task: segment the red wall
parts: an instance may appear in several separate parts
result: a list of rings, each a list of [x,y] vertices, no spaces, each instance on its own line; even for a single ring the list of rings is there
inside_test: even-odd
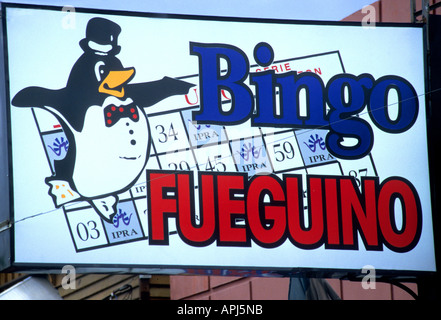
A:
[[[183,299],[190,300],[288,300],[289,278],[269,278],[206,276],[171,276],[170,283],[170,299],[175,300]],[[376,282],[376,289],[363,289],[361,282],[354,282],[346,280],[332,279],[327,280],[339,296],[344,300],[413,300],[412,296],[400,288],[389,284]],[[410,283],[405,283],[408,287],[417,293],[417,288],[416,284]]]
[[[172,276],[170,280],[171,294],[171,299],[212,300],[269,300],[273,299],[280,300],[287,300],[289,285],[289,279],[285,278],[260,278],[246,277],[202,276]]]

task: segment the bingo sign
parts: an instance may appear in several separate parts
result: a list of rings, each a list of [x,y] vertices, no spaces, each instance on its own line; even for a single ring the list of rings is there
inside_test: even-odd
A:
[[[427,149],[423,28],[412,25],[379,25],[369,28],[353,24],[172,16],[3,4],[7,85],[7,106],[10,140],[10,174],[14,262],[16,266],[59,266],[66,265],[177,270],[212,269],[264,271],[309,270],[358,270],[368,264],[380,271],[411,272],[435,270],[435,264]]]

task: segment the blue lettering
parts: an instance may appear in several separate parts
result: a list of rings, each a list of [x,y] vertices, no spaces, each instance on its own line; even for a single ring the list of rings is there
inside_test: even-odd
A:
[[[356,115],[362,111],[366,104],[366,97],[368,94],[368,90],[372,88],[373,84],[373,79],[371,75],[364,74],[357,77],[350,74],[343,74],[332,77],[329,82],[326,89],[327,93],[327,100],[330,110],[327,116],[329,121],[330,131],[326,137],[326,144],[329,152],[337,157],[345,159],[360,158],[369,153],[373,145],[373,133],[369,123]],[[344,145],[344,137],[351,138],[355,138],[358,142],[354,145]]]
[[[386,132],[393,133],[401,133],[411,128],[417,119],[419,107],[417,95],[411,84],[406,80],[400,77],[394,76],[385,76],[377,80],[371,94],[368,106],[368,110],[372,120],[378,128]],[[391,90],[396,90],[398,97],[398,116],[396,120],[391,120],[388,113],[388,95]]]
[[[375,80],[371,74],[355,75],[344,73],[332,77],[326,86],[318,75],[308,72],[298,74],[294,71],[278,74],[273,69],[249,74],[249,62],[245,53],[237,47],[224,44],[212,44],[190,43],[190,54],[198,56],[199,60],[200,102],[200,111],[193,111],[193,119],[200,124],[211,124],[232,125],[242,123],[251,118],[251,125],[264,127],[317,128],[325,128],[329,130],[325,140],[328,151],[334,156],[344,159],[356,159],[364,157],[371,151],[374,141],[374,135],[370,124],[358,115],[366,107],[372,121],[380,129],[389,133],[401,133],[412,127],[418,116],[418,98],[414,88],[408,81],[398,76],[386,76]],[[269,67],[274,61],[274,51],[268,43],[262,42],[254,47],[254,58],[261,67]],[[391,90],[395,90],[398,97],[398,111],[396,119],[390,119],[388,107],[388,98]],[[231,96],[231,106],[228,111],[223,109],[221,100],[222,90],[228,91]],[[303,89],[306,94],[306,114],[300,114],[300,93]],[[254,110],[254,98],[250,89],[244,82],[248,77],[251,85],[255,86],[256,98],[256,110]],[[222,58],[227,62],[226,71],[221,70]],[[279,98],[279,111],[275,106]],[[276,92],[277,88],[279,92],[278,98]]]
[[[277,76],[272,69],[264,72],[254,73],[250,74],[250,83],[256,85],[256,113],[253,117],[252,121],[252,125],[257,126],[272,126],[306,128],[327,127],[328,123],[325,119],[325,102],[323,97],[324,85],[320,77],[313,73],[306,72],[299,75],[295,72],[288,72]],[[306,92],[306,104],[307,116],[300,116],[300,104],[299,93],[303,88]],[[280,113],[276,115],[275,92],[275,86],[279,86],[280,109]]]
[[[233,46],[222,44],[212,44],[190,43],[190,54],[199,56],[200,99],[201,103],[199,112],[193,112],[193,119],[204,124],[238,124],[244,122],[248,119],[254,108],[254,100],[253,95],[248,86],[243,83],[248,76],[249,68],[249,63],[246,55],[238,48]],[[222,110],[221,90],[225,90],[229,92],[231,96],[231,105],[230,110],[226,111]],[[221,75],[220,59],[224,59],[228,63],[228,68],[225,75]]]

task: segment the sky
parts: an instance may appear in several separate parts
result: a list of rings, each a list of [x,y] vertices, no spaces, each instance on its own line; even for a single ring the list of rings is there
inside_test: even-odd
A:
[[[201,15],[258,18],[282,19],[305,20],[317,20],[338,21],[367,5],[376,1],[374,0],[216,0],[214,1],[206,0],[118,0],[27,0],[12,0],[3,2],[64,6],[69,5],[74,7],[104,9],[160,13]]]

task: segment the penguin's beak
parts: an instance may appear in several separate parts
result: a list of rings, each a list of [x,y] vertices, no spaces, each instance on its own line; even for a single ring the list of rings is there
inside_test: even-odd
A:
[[[124,85],[130,81],[134,76],[135,72],[135,68],[127,68],[127,69],[115,71],[110,71],[106,77],[101,83],[98,89],[99,93],[104,93],[115,96],[115,97],[120,98],[124,97],[125,92],[124,91]]]

